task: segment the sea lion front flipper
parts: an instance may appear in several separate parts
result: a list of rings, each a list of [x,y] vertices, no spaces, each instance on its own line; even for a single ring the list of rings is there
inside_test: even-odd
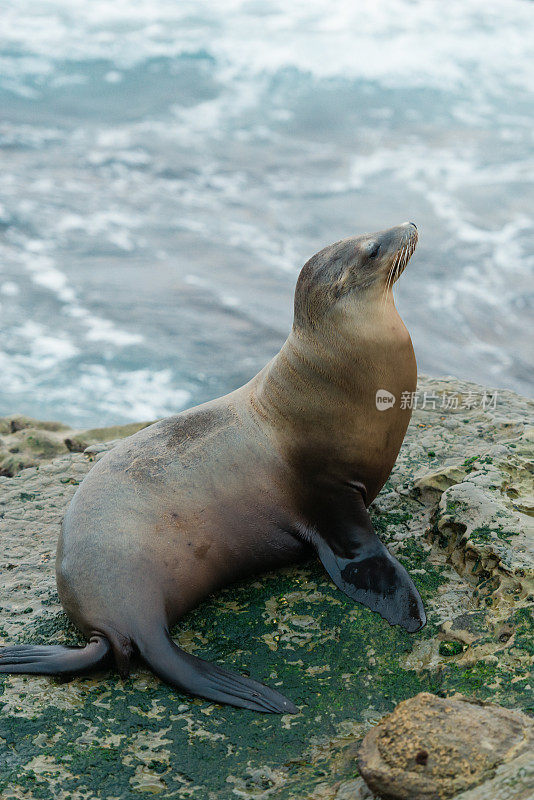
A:
[[[411,632],[418,630],[426,623],[426,616],[420,595],[405,569],[381,542],[375,532],[361,492],[350,485],[339,488],[333,487],[322,488],[315,494],[312,518],[314,522],[311,534],[312,542],[325,568],[337,586],[351,598],[377,612],[391,624],[398,624]]]

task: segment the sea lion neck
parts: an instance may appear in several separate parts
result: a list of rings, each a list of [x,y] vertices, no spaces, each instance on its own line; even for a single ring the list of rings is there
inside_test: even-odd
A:
[[[353,405],[358,405],[362,399],[362,387],[361,380],[369,370],[370,362],[368,351],[370,344],[368,340],[359,342],[345,338],[340,330],[331,329],[326,335],[319,331],[307,331],[294,327],[279,352],[258,375],[253,382],[252,391],[264,417],[278,429],[287,425],[294,430],[317,422],[326,414],[331,412],[332,404],[343,409],[345,414],[349,417]]]
[[[323,331],[305,331],[294,328],[279,352],[248,386],[252,408],[261,416],[261,422],[271,430],[285,458],[292,462],[296,459],[311,459],[323,465],[324,471],[344,481],[361,479],[363,475],[370,500],[376,495],[394,464],[411,414],[400,402],[403,392],[414,392],[416,387],[416,365],[410,338],[397,312],[383,316],[377,327],[371,318],[364,320],[351,331],[337,324]],[[395,406],[386,411],[378,410],[376,398],[380,389],[390,393],[397,399]],[[300,453],[294,453],[296,442]]]

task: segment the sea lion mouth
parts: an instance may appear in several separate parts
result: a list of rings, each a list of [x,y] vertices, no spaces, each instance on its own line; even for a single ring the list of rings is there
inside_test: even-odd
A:
[[[398,279],[406,267],[416,248],[418,241],[418,232],[415,223],[411,222],[403,225],[399,243],[395,254],[390,265],[386,279],[386,290],[389,290]]]

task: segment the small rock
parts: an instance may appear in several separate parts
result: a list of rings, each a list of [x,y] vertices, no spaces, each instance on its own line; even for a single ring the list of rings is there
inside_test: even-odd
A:
[[[106,452],[110,450],[117,444],[117,440],[112,440],[114,441],[106,442],[96,443],[87,447],[82,451],[87,455],[92,456]]]
[[[415,493],[419,495],[424,500],[435,500],[439,498],[447,488],[460,482],[465,478],[466,474],[465,468],[460,465],[453,465],[442,468],[430,473],[426,473],[415,481],[414,486]]]
[[[394,711],[370,731],[364,739],[359,752],[359,767],[361,774],[372,791],[385,800],[441,800],[455,795],[493,778],[497,767],[532,751],[534,744],[534,721],[519,711],[509,710],[493,704],[473,701],[460,695],[445,699],[426,693],[421,693],[399,704]],[[494,797],[491,792],[484,795],[485,800]]]
[[[373,796],[367,786],[361,778],[355,778],[357,779],[342,782],[339,787],[335,795],[334,800],[373,800]]]

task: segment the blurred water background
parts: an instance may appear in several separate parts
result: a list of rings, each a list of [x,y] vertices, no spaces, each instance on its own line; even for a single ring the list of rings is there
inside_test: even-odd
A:
[[[293,286],[300,267],[317,249],[340,238],[413,220],[419,225],[420,246],[396,290],[397,304],[411,332],[421,371],[457,376],[529,393],[532,378],[534,229],[532,119],[534,4],[523,0],[375,0],[332,3],[328,0],[112,0],[0,0],[0,414],[15,411],[79,425],[99,425],[160,417],[235,388],[261,368],[283,342],[291,322]]]

